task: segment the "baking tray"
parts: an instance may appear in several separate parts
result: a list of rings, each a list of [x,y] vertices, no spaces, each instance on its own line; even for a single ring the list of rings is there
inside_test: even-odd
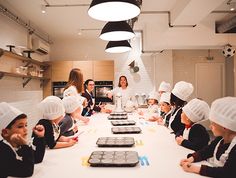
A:
[[[96,143],[99,147],[131,147],[135,144],[134,139],[133,137],[102,137],[98,138],[98,139]]]
[[[138,127],[112,127],[111,130],[113,133],[114,134],[134,134],[132,133],[136,134],[134,133],[140,133],[141,131],[142,130]]]
[[[88,160],[88,163],[93,167],[132,167],[136,166],[139,162],[139,160],[138,153],[134,151],[95,151],[93,152],[92,152]]]
[[[112,113],[110,113],[110,115],[108,117],[109,120],[124,120],[128,119],[128,116],[126,112],[116,112],[118,113],[114,112]]]
[[[111,121],[111,124],[114,126],[121,126],[130,125],[134,125],[137,123],[133,120],[122,120],[120,121]]]

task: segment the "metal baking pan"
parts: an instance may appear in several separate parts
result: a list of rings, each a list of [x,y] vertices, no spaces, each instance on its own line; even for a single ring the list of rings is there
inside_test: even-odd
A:
[[[88,163],[93,167],[132,167],[136,166],[139,162],[139,160],[138,153],[134,151],[95,151],[93,152],[92,152],[88,160]]]
[[[98,139],[96,143],[99,147],[131,147],[135,144],[134,139],[133,137],[102,137],[98,138]]]

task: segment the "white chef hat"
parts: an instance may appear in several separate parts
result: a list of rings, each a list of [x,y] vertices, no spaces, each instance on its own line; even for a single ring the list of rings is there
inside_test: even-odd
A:
[[[192,84],[184,81],[180,81],[176,83],[173,90],[172,89],[172,94],[173,94],[180,99],[184,101],[188,101],[187,100],[190,96],[192,93],[194,89]]]
[[[171,96],[170,92],[166,92],[162,94],[160,98],[160,103],[163,102],[169,103],[170,105],[170,94]]]
[[[59,98],[55,96],[49,96],[44,99],[44,100],[40,102],[39,107],[43,115],[43,118],[49,120],[53,120],[65,115],[65,111],[62,100]]]
[[[149,93],[148,99],[154,99],[158,101],[158,93],[154,91],[153,91]]]
[[[225,97],[216,100],[212,103],[210,111],[210,120],[228,129],[236,132],[236,97]]]
[[[3,129],[4,129],[18,116],[22,114],[23,114],[23,112],[19,110],[18,109],[13,107],[7,103],[5,102],[1,102],[0,105],[0,141],[2,138],[1,133]]]
[[[170,83],[168,83],[164,81],[162,81],[159,87],[158,91],[161,92],[159,91],[170,92],[171,91],[171,87]]]
[[[208,104],[204,101],[196,98],[188,102],[187,105],[184,106],[182,110],[191,121],[195,123],[209,118],[209,113],[210,109]]]
[[[76,109],[80,108],[82,112],[83,105],[82,107],[82,101],[79,97],[75,96],[67,96],[69,97],[64,97],[62,101],[63,101],[64,106],[65,110],[65,112],[69,114],[74,112]]]

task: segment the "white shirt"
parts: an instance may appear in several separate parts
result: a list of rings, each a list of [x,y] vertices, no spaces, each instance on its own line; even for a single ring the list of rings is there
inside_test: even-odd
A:
[[[85,98],[81,96],[81,94],[77,92],[77,91],[76,87],[72,85],[73,86],[68,87],[63,93],[63,99],[64,97],[73,96],[78,96],[82,104],[84,102]]]
[[[125,89],[120,88],[122,87],[118,87],[114,88],[113,90],[111,90],[113,97],[114,100],[116,100],[116,97],[117,93],[121,93],[122,99],[122,107],[123,107],[125,106],[127,101],[131,98],[133,97],[132,92],[132,90],[128,87]]]

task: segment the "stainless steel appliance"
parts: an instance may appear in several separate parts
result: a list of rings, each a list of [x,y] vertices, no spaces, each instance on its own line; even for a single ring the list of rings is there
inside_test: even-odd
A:
[[[99,104],[101,102],[113,102],[113,100],[107,97],[107,92],[112,90],[113,88],[113,81],[95,81],[95,90],[94,88],[95,98],[96,104]]]
[[[67,83],[68,82],[62,81],[58,82],[53,82],[53,88],[52,86],[53,90],[53,95],[56,96],[57,96],[62,99],[63,97],[63,92],[65,87]]]

